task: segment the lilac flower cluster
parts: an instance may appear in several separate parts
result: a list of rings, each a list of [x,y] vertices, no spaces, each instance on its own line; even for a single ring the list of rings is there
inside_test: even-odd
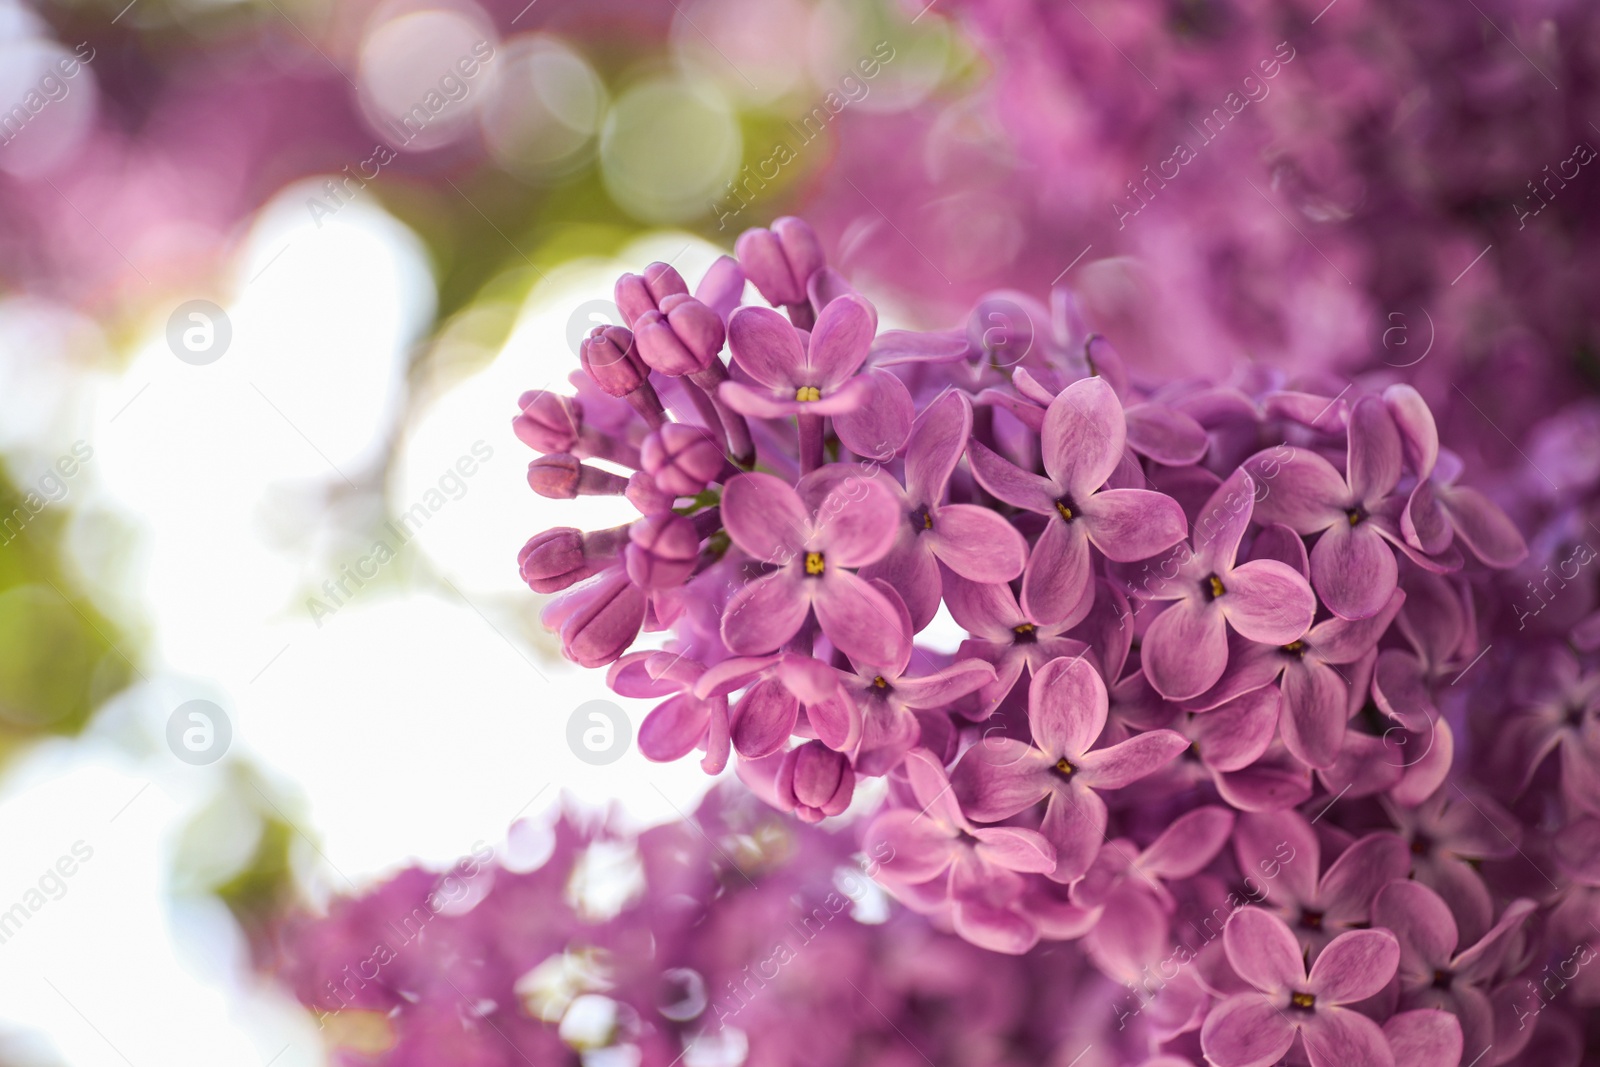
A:
[[[662,699],[640,728],[640,749],[663,762],[700,750],[711,774],[737,754],[739,776],[772,805],[812,822],[844,812],[862,778],[885,778],[888,800],[864,831],[880,882],[908,908],[983,948],[1020,955],[1042,941],[1078,941],[1098,972],[1131,992],[1116,1022],[1129,1062],[1348,1065],[1575,1062],[1585,1039],[1573,1012],[1600,999],[1594,976],[1579,974],[1600,940],[1600,882],[1580,845],[1600,836],[1600,686],[1586,673],[1597,624],[1505,698],[1517,713],[1473,707],[1474,695],[1501,692],[1499,655],[1468,686],[1456,686],[1491,651],[1490,630],[1506,613],[1505,573],[1530,555],[1517,526],[1463,475],[1419,392],[1392,373],[1361,377],[1341,390],[1248,368],[1224,382],[1137,383],[1106,338],[1088,333],[1070,292],[1057,290],[1046,307],[1017,292],[985,297],[962,330],[878,332],[875,309],[830,268],[804,222],[748,232],[695,290],[661,264],[618,282],[617,300],[632,328],[599,328],[586,343],[577,399],[525,395],[517,432],[542,452],[529,479],[545,495],[625,494],[644,517],[615,531],[547,530],[522,552],[523,575],[537,592],[564,590],[544,614],[574,661],[605,666],[619,694]],[[967,635],[952,655],[917,643],[942,609]],[[642,630],[669,632],[663,651],[628,651]],[[1505,782],[1483,772],[1484,752],[1518,766]],[[998,302],[1026,312],[998,331],[987,312]],[[739,307],[746,278],[774,308]]]

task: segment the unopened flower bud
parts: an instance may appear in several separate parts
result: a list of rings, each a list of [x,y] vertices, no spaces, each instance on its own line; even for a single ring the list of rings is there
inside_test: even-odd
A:
[[[538,451],[548,453],[570,452],[577,442],[582,428],[582,407],[578,400],[542,390],[535,390],[522,394],[522,412],[512,420],[514,432],[526,444]]]
[[[722,479],[730,467],[720,444],[710,431],[695,425],[684,423],[668,423],[646,437],[641,446],[641,458],[644,470],[650,474],[659,488],[676,496],[694,496],[713,481]]]
[[[531,538],[519,552],[518,561],[522,578],[535,592],[544,593],[558,592],[592,575],[594,571],[585,558],[583,533],[575,528],[557,527],[540,533]]]
[[[561,605],[558,612],[565,620],[560,624],[564,655],[581,666],[593,668],[614,662],[636,639],[643,624],[647,605],[645,592],[629,580],[623,568],[615,567],[591,585],[569,594],[573,601]]]
[[[624,551],[624,560],[629,577],[634,583],[647,590],[669,588],[683,584],[694,571],[699,555],[700,538],[692,521],[671,511],[667,511],[641,518],[630,527],[630,542]]]
[[[575,456],[569,453],[558,453],[539,457],[529,464],[528,482],[537,494],[550,499],[572,499],[580,495],[614,495],[623,493],[627,486],[627,478],[585,465]]]
[[[675,376],[689,375],[706,369],[717,359],[726,337],[726,329],[720,316],[707,305],[687,295],[674,295],[664,298],[659,309],[646,310],[636,322],[635,335],[639,354],[647,366],[664,374]]]
[[[779,799],[787,806],[792,805],[796,815],[804,821],[814,823],[827,816],[839,815],[847,808],[853,796],[855,775],[847,757],[828,748],[819,741],[812,740],[785,754],[779,769],[775,785]]]
[[[688,293],[687,285],[679,273],[669,264],[655,262],[646,267],[642,274],[624,274],[617,282],[614,289],[614,300],[625,322],[632,328],[644,312],[657,309],[663,299],[671,295]]]
[[[773,305],[804,305],[808,299],[807,284],[813,273],[825,266],[825,258],[815,232],[803,221],[793,216],[775,220],[770,230],[757,228],[746,231],[736,242],[736,252],[740,266],[764,297]]]
[[[601,390],[615,397],[625,397],[645,381],[649,370],[638,356],[631,331],[622,327],[602,325],[596,326],[580,344],[579,358],[583,369]]]

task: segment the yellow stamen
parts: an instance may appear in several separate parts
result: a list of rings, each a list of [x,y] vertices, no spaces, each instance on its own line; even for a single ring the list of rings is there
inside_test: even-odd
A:
[[[825,569],[824,557],[821,552],[807,552],[804,563],[806,574],[812,576],[821,575]]]
[[[1226,591],[1224,586],[1218,577],[1212,575],[1209,579],[1211,595],[1213,599],[1222,596]]]
[[[932,529],[931,513],[925,513],[923,517],[924,520],[923,525],[924,529]]]
[[[1296,655],[1301,654],[1305,648],[1305,644],[1303,640],[1295,640],[1282,647],[1282,651],[1289,654]]]
[[[887,681],[880,675],[874,678],[872,684],[877,688],[882,689],[886,689],[888,685]]]
[[[1070,522],[1074,519],[1074,514],[1070,507],[1065,503],[1061,501],[1057,501],[1055,505],[1057,511],[1065,521]]]
[[[1014,627],[1014,632],[1019,635],[1028,635],[1033,633],[1035,629],[1034,625],[1030,623],[1024,623]]]
[[[815,402],[821,400],[821,393],[819,388],[814,386],[801,386],[796,389],[795,399],[799,402]]]
[[[1076,768],[1064,757],[1059,759],[1055,766],[1056,770],[1065,776],[1069,776],[1075,772]]]
[[[1310,1009],[1314,1007],[1315,1003],[1315,997],[1312,993],[1296,992],[1291,995],[1291,1006],[1300,1009]]]

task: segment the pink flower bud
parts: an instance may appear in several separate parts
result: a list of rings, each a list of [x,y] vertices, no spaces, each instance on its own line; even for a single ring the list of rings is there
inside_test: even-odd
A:
[[[630,527],[630,543],[624,551],[626,569],[632,581],[644,589],[672,588],[683,584],[694,571],[699,555],[700,538],[693,523],[687,518],[668,511],[641,518]]]
[[[566,619],[561,625],[562,650],[568,658],[584,667],[600,667],[615,661],[636,639],[644,622],[646,605],[646,593],[629,580],[623,568],[616,566],[593,584],[569,594],[576,602],[561,606]]]
[[[633,335],[629,330],[615,326],[596,326],[580,344],[580,361],[584,370],[601,390],[615,397],[625,397],[638,388],[647,378],[648,370],[635,349]]]
[[[538,451],[548,453],[570,452],[578,441],[582,426],[582,407],[578,400],[542,390],[536,390],[522,395],[522,411],[513,421],[514,432],[526,444]]]
[[[664,298],[674,294],[688,294],[688,288],[680,274],[669,264],[655,262],[646,267],[642,274],[623,274],[614,287],[614,299],[625,322],[632,328],[645,311],[657,309]]]
[[[716,359],[726,338],[726,329],[720,316],[710,307],[687,295],[671,295],[663,300],[659,309],[646,311],[636,322],[637,351],[646,365],[662,373],[675,376],[691,374],[705,369]]]
[[[815,823],[827,816],[838,815],[847,808],[853,795],[855,775],[847,757],[828,748],[819,741],[809,741],[784,755],[776,780],[776,792],[786,808],[791,807],[803,821]]]
[[[641,457],[644,470],[650,474],[659,488],[676,496],[694,496],[724,473],[727,463],[721,445],[710,432],[698,426],[684,423],[670,423],[646,437],[641,448]]]
[[[756,228],[747,231],[736,241],[736,253],[742,270],[767,300],[775,306],[805,304],[808,298],[807,285],[813,273],[825,267],[825,258],[815,232],[803,221],[793,216],[775,220],[770,230]]]
[[[614,495],[623,493],[627,486],[627,479],[618,475],[585,465],[575,456],[569,453],[557,453],[537,458],[530,463],[528,474],[529,484],[537,494],[552,499],[572,499],[580,495]]]
[[[575,528],[557,527],[543,532],[531,538],[519,552],[518,561],[522,578],[535,592],[544,593],[558,592],[596,573],[585,558],[583,533]]]

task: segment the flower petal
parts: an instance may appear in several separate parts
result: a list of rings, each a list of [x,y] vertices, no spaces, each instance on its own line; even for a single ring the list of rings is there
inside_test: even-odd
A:
[[[1097,376],[1075,381],[1055,397],[1047,410],[1041,440],[1044,465],[1051,479],[1080,503],[1104,484],[1121,459],[1126,437],[1126,425],[1121,403],[1109,383]]]
[[[932,518],[933,526],[920,537],[936,557],[955,573],[970,580],[982,583],[1008,582],[1023,573],[1029,548],[1021,534],[999,514],[979,506],[958,504],[941,506]]]
[[[1209,439],[1203,427],[1191,417],[1164,405],[1147,403],[1126,408],[1125,415],[1127,445],[1135,451],[1167,466],[1186,466],[1199,462],[1209,446]]]
[[[1040,833],[1022,828],[1010,827],[976,828],[972,833],[979,843],[975,848],[977,856],[984,861],[1009,870],[1027,873],[1048,873],[1056,867],[1057,860],[1054,848]]]
[[[1104,727],[1108,708],[1108,695],[1103,681],[1088,659],[1059,658],[1051,661],[1035,674],[1029,693],[1029,724],[1036,743],[1051,762],[1066,757],[1074,762],[1088,750]]]
[[[1051,761],[1031,745],[1013,738],[987,736],[969,750],[951,772],[951,781],[962,808],[970,818],[986,823],[1008,818],[1029,807],[1049,793]]]
[[[734,360],[752,379],[772,389],[792,389],[800,384],[801,369],[806,361],[798,330],[776,310],[756,306],[746,306],[735,310],[728,320],[728,344]]]
[[[1083,522],[1068,523],[1053,518],[1046,526],[1030,554],[1023,573],[1021,605],[1025,614],[1037,623],[1067,627],[1081,620],[1092,606],[1092,588],[1089,544]]]
[[[860,295],[853,293],[834,298],[822,310],[812,331],[806,355],[812,383],[827,393],[855,374],[867,357],[876,329],[877,315],[871,305]]]
[[[721,518],[729,536],[739,548],[760,561],[781,566],[788,564],[806,547],[811,527],[811,517],[800,497],[790,485],[777,477],[762,473],[745,473],[731,477],[724,490],[721,502]]]
[[[1301,1033],[1311,1067],[1396,1067],[1393,1054],[1378,1024],[1353,1010],[1335,1007],[1319,1009],[1304,1023]]]
[[[1107,489],[1080,501],[1081,522],[1090,540],[1110,559],[1120,562],[1131,562],[1151,557],[1181,542],[1187,532],[1187,522],[1180,506],[1171,498],[1153,491],[1138,489]]]
[[[1189,746],[1188,739],[1174,730],[1160,729],[1139,734],[1112,746],[1083,754],[1078,761],[1079,773],[1084,784],[1097,789],[1111,789],[1122,788],[1151,774],[1167,765]]]
[[[1309,990],[1316,995],[1319,1004],[1347,1004],[1363,1000],[1380,992],[1395,974],[1400,956],[1399,945],[1394,935],[1386,929],[1350,930],[1333,939],[1316,958],[1309,974]]]
[[[1284,921],[1270,912],[1253,906],[1239,909],[1230,916],[1224,929],[1224,947],[1228,960],[1239,976],[1263,992],[1303,991],[1306,987],[1306,971],[1299,942]]]
[[[942,580],[937,560],[924,539],[902,534],[902,538],[879,560],[863,568],[859,574],[865,579],[884,582],[892,588],[904,604],[910,617],[912,633],[921,632],[936,615],[940,604]]]
[[[1388,832],[1373,832],[1354,842],[1330,865],[1322,877],[1319,889],[1322,906],[1326,910],[1325,922],[1331,925],[1367,923],[1370,919],[1372,901],[1382,888],[1394,880],[1405,878],[1411,867],[1409,850],[1398,835]]]
[[[1393,1053],[1396,1064],[1406,1067],[1459,1067],[1463,1050],[1462,1028],[1455,1016],[1446,1011],[1435,1009],[1420,1009],[1396,1014],[1383,1024],[1382,1031]]]
[[[1447,905],[1434,891],[1417,881],[1397,880],[1383,887],[1374,900],[1372,910],[1372,925],[1389,929],[1397,939],[1399,947],[1399,970],[1402,976],[1431,976],[1436,969],[1447,969],[1457,946],[1458,934],[1456,922]]]
[[[873,369],[856,379],[866,384],[865,401],[851,410],[834,416],[834,430],[846,448],[858,455],[879,463],[885,463],[892,459],[905,443],[910,432],[915,411],[911,396],[900,379],[888,371]]]
[[[1212,769],[1225,772],[1240,770],[1251,765],[1270,745],[1279,720],[1281,697],[1277,687],[1266,686],[1250,691],[1198,717],[1194,722],[1195,741],[1202,761]]]
[[[824,551],[826,569],[831,572],[837,567],[861,567],[881,559],[893,545],[900,532],[900,506],[883,477],[848,477],[830,491],[817,509],[811,542]]]
[[[1052,516],[1057,515],[1055,502],[1060,492],[1053,483],[1046,479],[1021,469],[975,439],[968,442],[967,450],[974,478],[987,491],[1004,502],[1023,509]]]
[[[1318,595],[1331,612],[1345,619],[1364,619],[1382,611],[1397,587],[1398,569],[1393,552],[1370,523],[1364,522],[1353,527],[1345,519],[1331,525],[1318,540],[1311,552],[1312,583]]]
[[[1313,768],[1324,769],[1331,767],[1338,759],[1345,734],[1349,689],[1333,668],[1319,662],[1307,661],[1290,665],[1284,674],[1281,684],[1284,702],[1281,730],[1285,745],[1294,756]]]
[[[709,703],[698,701],[683,693],[656,706],[640,725],[637,739],[639,748],[646,758],[656,762],[671,762],[679,759],[695,749],[707,732],[710,719]]]
[[[1257,484],[1246,469],[1240,468],[1218,486],[1197,515],[1193,533],[1193,539],[1196,567],[1203,571],[1220,572],[1233,567],[1240,542],[1252,519]]]
[[[1315,615],[1316,601],[1311,588],[1303,577],[1290,567],[1274,560],[1255,560],[1241,565],[1229,572],[1223,580],[1227,591],[1218,601],[1230,625],[1244,638],[1270,645],[1286,645],[1306,634]]]
[[[1056,849],[1057,866],[1049,876],[1057,882],[1068,883],[1080,878],[1090,867],[1103,842],[1107,820],[1107,810],[1104,801],[1091,789],[1080,786],[1064,785],[1052,793],[1040,830]]]
[[[834,646],[855,662],[882,667],[907,662],[911,636],[902,626],[903,608],[891,602],[884,593],[862,578],[845,570],[828,568],[811,600],[822,630]]]
[[[1201,1047],[1207,1059],[1218,1067],[1267,1067],[1278,1062],[1293,1046],[1296,1030],[1273,1002],[1260,993],[1246,993],[1227,998],[1207,1013],[1200,1035]]]
[[[949,390],[927,405],[916,418],[906,445],[905,477],[908,498],[915,504],[942,504],[948,481],[966,447],[970,436],[972,417],[970,401],[959,391]]]
[[[1384,498],[1394,489],[1402,473],[1403,448],[1400,434],[1382,400],[1374,396],[1367,396],[1358,401],[1351,412],[1348,434],[1347,471],[1349,488],[1354,500],[1370,505]]]
[[[1282,523],[1301,534],[1315,533],[1342,519],[1351,501],[1348,488],[1337,470],[1319,455],[1305,448],[1290,448],[1286,457],[1279,448],[1260,452],[1244,462],[1244,467],[1258,483],[1254,513],[1254,520],[1262,524]]]
[[[1235,823],[1235,812],[1221,805],[1206,805],[1188,812],[1174,821],[1137,859],[1140,867],[1161,879],[1178,879],[1190,877],[1208,865],[1229,839]]]
[[[810,606],[801,585],[806,579],[799,577],[791,567],[755,580],[743,587],[730,601],[723,615],[720,629],[724,644],[737,655],[759,655],[777,650],[798,632],[805,620]]]
[[[1182,700],[1202,694],[1219,680],[1227,664],[1226,628],[1223,613],[1215,604],[1201,604],[1191,598],[1174,603],[1155,618],[1146,632],[1142,650],[1144,672],[1157,692],[1171,700]]]
[[[868,855],[888,857],[878,861],[878,870],[885,879],[912,884],[927,882],[944,872],[951,865],[957,847],[949,828],[932,818],[912,809],[900,808],[884,812],[875,818],[864,833],[863,848]]]
[[[734,709],[731,725],[732,746],[746,759],[755,759],[772,754],[782,748],[794,731],[799,711],[799,701],[778,680],[769,678],[756,682],[739,701]]]
[[[1481,493],[1469,487],[1455,486],[1438,493],[1439,500],[1448,513],[1458,535],[1478,557],[1491,567],[1503,569],[1515,566],[1527,557],[1528,549],[1523,537],[1502,510]]]

